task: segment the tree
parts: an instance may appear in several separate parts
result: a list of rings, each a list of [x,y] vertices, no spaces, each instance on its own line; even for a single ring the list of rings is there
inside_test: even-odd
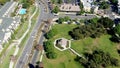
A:
[[[58,20],[58,23],[61,24],[65,21],[63,17],[62,19],[61,16]]]
[[[71,19],[67,16],[65,16],[64,19],[64,21],[69,21]]]
[[[49,59],[55,59],[57,56],[55,52],[49,52],[47,53],[46,54]]]
[[[59,5],[60,4],[63,3],[63,0],[58,0]]]
[[[56,58],[57,56],[56,52],[55,54],[52,44],[53,45],[51,41],[47,41],[43,43],[44,45],[44,50],[45,48],[47,58],[52,59]]]
[[[35,0],[22,0],[23,6],[21,7],[26,8],[30,7],[31,4],[32,6],[35,2]]]
[[[93,23],[91,24],[90,24],[78,27],[74,28],[73,30],[69,32],[69,34],[73,39],[77,40],[82,39],[86,37],[90,37],[94,38],[99,37],[103,34],[107,33],[106,32],[103,26],[104,25],[102,25],[98,23]]]
[[[113,5],[117,5],[118,4],[118,0],[109,0]]]
[[[9,0],[0,0],[0,4],[4,4]]]
[[[56,15],[59,11],[59,7],[58,6],[54,6],[56,7],[52,10],[52,13],[56,13]]]
[[[82,15],[84,12],[83,8],[84,8],[83,4],[80,0],[80,4],[79,5],[81,10],[78,12],[77,11],[77,15]]]
[[[56,0],[51,0],[52,3],[55,4]]]
[[[118,24],[119,25],[116,25],[115,29],[114,27],[114,32],[120,36],[120,24]]]
[[[100,8],[101,9],[105,9],[109,8],[109,4],[107,2],[103,1],[102,3],[101,1]]]
[[[84,54],[86,58],[87,59],[83,59],[79,57],[76,57],[77,61],[82,64],[85,68],[105,68],[109,66],[118,66],[119,65],[118,62],[119,64],[118,59],[111,57],[111,55],[107,52],[103,52],[102,50],[98,49],[99,50],[94,50],[92,54],[88,53],[84,53]]]
[[[52,52],[53,49],[51,41],[47,41],[42,44],[44,44],[44,48],[46,52]]]
[[[48,40],[49,39],[55,36],[56,33],[57,35],[57,31],[54,29],[50,30],[47,34],[46,32],[45,36]]]
[[[94,17],[96,18],[93,18],[89,20],[87,20],[91,23],[97,23],[99,19],[100,18]]]
[[[103,28],[107,28],[111,29],[113,27],[114,21],[110,19],[107,17],[102,17],[97,21],[105,27]]]

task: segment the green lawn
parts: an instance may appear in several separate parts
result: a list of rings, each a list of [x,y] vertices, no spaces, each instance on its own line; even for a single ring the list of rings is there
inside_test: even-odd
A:
[[[59,24],[55,24],[57,25],[52,26],[52,30],[53,29],[57,30],[57,34],[54,36],[55,37],[51,39],[54,40],[58,38],[65,37],[63,38],[71,39],[71,38],[68,34],[69,31],[78,26],[74,24],[68,24],[70,25],[66,24],[61,24],[63,25]]]
[[[108,35],[104,35],[99,38],[94,39],[89,37],[81,40],[75,40],[71,42],[71,47],[72,45],[71,49],[72,48],[79,53],[82,54],[85,52],[92,52],[92,50],[98,49],[102,49],[103,51],[108,52],[113,56],[111,57],[114,57],[118,59],[119,59],[120,62],[120,57],[118,53],[117,52],[117,46],[118,44],[112,42],[108,39],[112,36]],[[43,61],[45,68],[83,68],[80,64],[74,61],[74,59],[76,56],[76,55],[72,53],[68,50],[62,52],[54,48],[54,49],[57,54],[57,58],[55,59],[47,59],[44,55]],[[68,34],[68,32],[77,26],[78,25],[68,24],[70,25],[66,24],[57,24],[53,26],[52,25],[52,29],[56,29],[58,33],[52,38],[48,40],[51,40],[53,43],[55,39],[63,37],[68,39],[72,39],[71,38]],[[116,67],[107,67],[110,68],[118,68]]]
[[[61,52],[55,49],[55,51],[57,54],[57,58],[52,60],[51,59],[47,59],[45,56],[43,59],[43,61],[45,68],[83,68],[80,64],[74,61],[75,56],[76,57],[73,53],[68,50],[63,52]]]
[[[12,56],[15,50],[15,46],[10,49],[12,50],[8,52],[3,60],[2,59],[3,63],[1,64],[0,62],[0,68],[9,68],[10,58],[11,54]]]
[[[68,50],[62,52],[54,48],[54,49],[57,54],[57,58],[53,60],[54,59],[47,59],[44,55],[43,61],[45,68],[83,68],[80,64],[74,61],[74,58],[77,56],[75,55],[71,52]],[[77,26],[78,25],[68,24],[70,25],[66,24],[57,24],[53,26],[52,25],[52,29],[56,29],[58,33],[55,35],[57,36],[55,36],[51,39],[49,39],[53,42],[55,41],[53,40],[63,37],[68,39],[72,39],[71,38],[68,34],[69,31]]]
[[[117,58],[120,62],[120,57],[118,53],[117,52],[117,45],[119,44],[115,43],[112,42],[108,39],[112,36],[108,35],[104,35],[99,38],[94,39],[90,38],[87,38],[82,40],[72,41],[72,48],[78,52],[78,53],[82,54],[84,52],[91,52],[92,50],[99,49],[103,50],[105,52],[109,52],[110,53],[112,57]],[[117,68],[115,67],[108,67],[111,68]]]
[[[94,48],[89,46],[92,45],[93,41],[93,39],[89,37],[90,38],[86,38],[81,40],[77,40],[71,41],[71,48],[72,48],[80,54],[81,54],[87,51],[91,52],[91,49]]]

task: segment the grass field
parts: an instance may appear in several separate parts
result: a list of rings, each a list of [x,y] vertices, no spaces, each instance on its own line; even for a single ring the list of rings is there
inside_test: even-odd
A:
[[[92,52],[92,50],[98,49],[102,49],[103,51],[108,52],[113,56],[111,57],[114,57],[118,59],[119,59],[120,62],[120,57],[118,53],[117,52],[117,45],[119,44],[115,43],[112,42],[108,39],[112,36],[108,35],[104,35],[99,38],[94,39],[89,37],[84,39],[79,40],[75,40],[71,42],[71,47],[72,45],[71,49],[72,48],[79,53],[82,54],[85,52]],[[57,54],[57,58],[52,60],[51,59],[47,59],[44,55],[43,61],[45,68],[83,68],[80,64],[74,61],[74,59],[76,56],[76,55],[72,53],[68,50],[62,52],[54,48],[54,49]],[[55,39],[63,37],[67,39],[71,39],[71,38],[68,34],[68,32],[77,26],[78,25],[69,24],[71,25],[65,24],[57,24],[53,26],[52,25],[52,29],[56,29],[58,33],[52,38],[50,39],[53,43]],[[118,67],[107,67],[110,68],[120,68]]]
[[[63,25],[59,24],[57,24],[55,25],[51,28],[57,30],[57,34],[51,39],[54,40],[58,38],[65,37],[63,38],[71,39],[71,38],[68,34],[69,31],[78,26],[74,24],[68,24],[70,25],[66,24],[61,24]]]
[[[111,42],[109,39],[111,36],[109,35],[104,35],[99,38],[94,39],[90,38],[88,38],[81,40],[76,41],[72,41],[72,45],[71,45],[73,49],[77,51],[78,53],[82,54],[84,52],[92,52],[92,50],[99,49],[104,50],[102,51],[110,53],[112,57],[117,58],[120,62],[120,56],[117,52],[117,47],[119,44]],[[107,67],[110,68],[120,68],[120,67]]]
[[[61,52],[57,50],[54,51],[56,52],[58,57],[55,59],[54,60],[48,59],[45,57],[44,56],[43,61],[45,68],[83,68],[80,64],[74,61],[74,59],[76,56],[68,50],[63,52]]]
[[[57,54],[57,58],[53,60],[54,59],[47,59],[44,55],[43,61],[45,68],[83,68],[80,64],[74,61],[74,58],[77,56],[75,55],[71,52],[68,50],[62,52],[54,48],[54,49]],[[68,34],[68,33],[71,29],[76,27],[78,25],[69,24],[71,25],[65,24],[61,24],[63,25],[58,24],[54,25],[52,29],[56,29],[58,33],[55,35],[57,36],[55,36],[51,39],[50,39],[53,43],[55,39],[63,37],[67,39],[71,39],[71,38]]]
[[[15,48],[15,46],[11,48],[11,51],[10,51],[6,54],[4,59],[1,61],[3,61],[1,65],[0,63],[0,68],[9,68],[10,56],[13,55]]]
[[[112,36],[108,35],[104,35],[99,38],[94,39],[90,38],[82,39],[83,40],[72,41],[72,48],[76,50],[78,53],[82,53],[86,51],[90,51],[89,52],[95,49],[101,49],[106,52],[108,52],[114,57],[119,58],[119,54],[117,52],[117,43],[114,43],[109,40],[109,38]]]

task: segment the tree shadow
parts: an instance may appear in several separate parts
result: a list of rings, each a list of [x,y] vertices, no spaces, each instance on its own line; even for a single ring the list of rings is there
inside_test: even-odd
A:
[[[30,63],[28,64],[29,68],[34,68],[36,67],[32,64]]]
[[[109,38],[112,42],[119,43],[120,42],[120,38],[119,38],[114,35],[113,34],[111,38]]]

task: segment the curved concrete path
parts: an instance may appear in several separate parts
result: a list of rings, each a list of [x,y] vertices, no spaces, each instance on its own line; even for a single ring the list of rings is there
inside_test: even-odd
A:
[[[17,46],[16,44],[16,49],[13,55],[16,56],[18,54],[19,50],[19,46],[22,41],[29,31],[30,30],[32,21],[31,20],[36,13],[38,9],[36,4],[36,9],[34,13],[32,15],[29,20],[29,23],[28,28],[21,38],[17,40],[18,42]],[[14,63],[11,59],[9,66],[9,68],[13,68],[14,64]]]

